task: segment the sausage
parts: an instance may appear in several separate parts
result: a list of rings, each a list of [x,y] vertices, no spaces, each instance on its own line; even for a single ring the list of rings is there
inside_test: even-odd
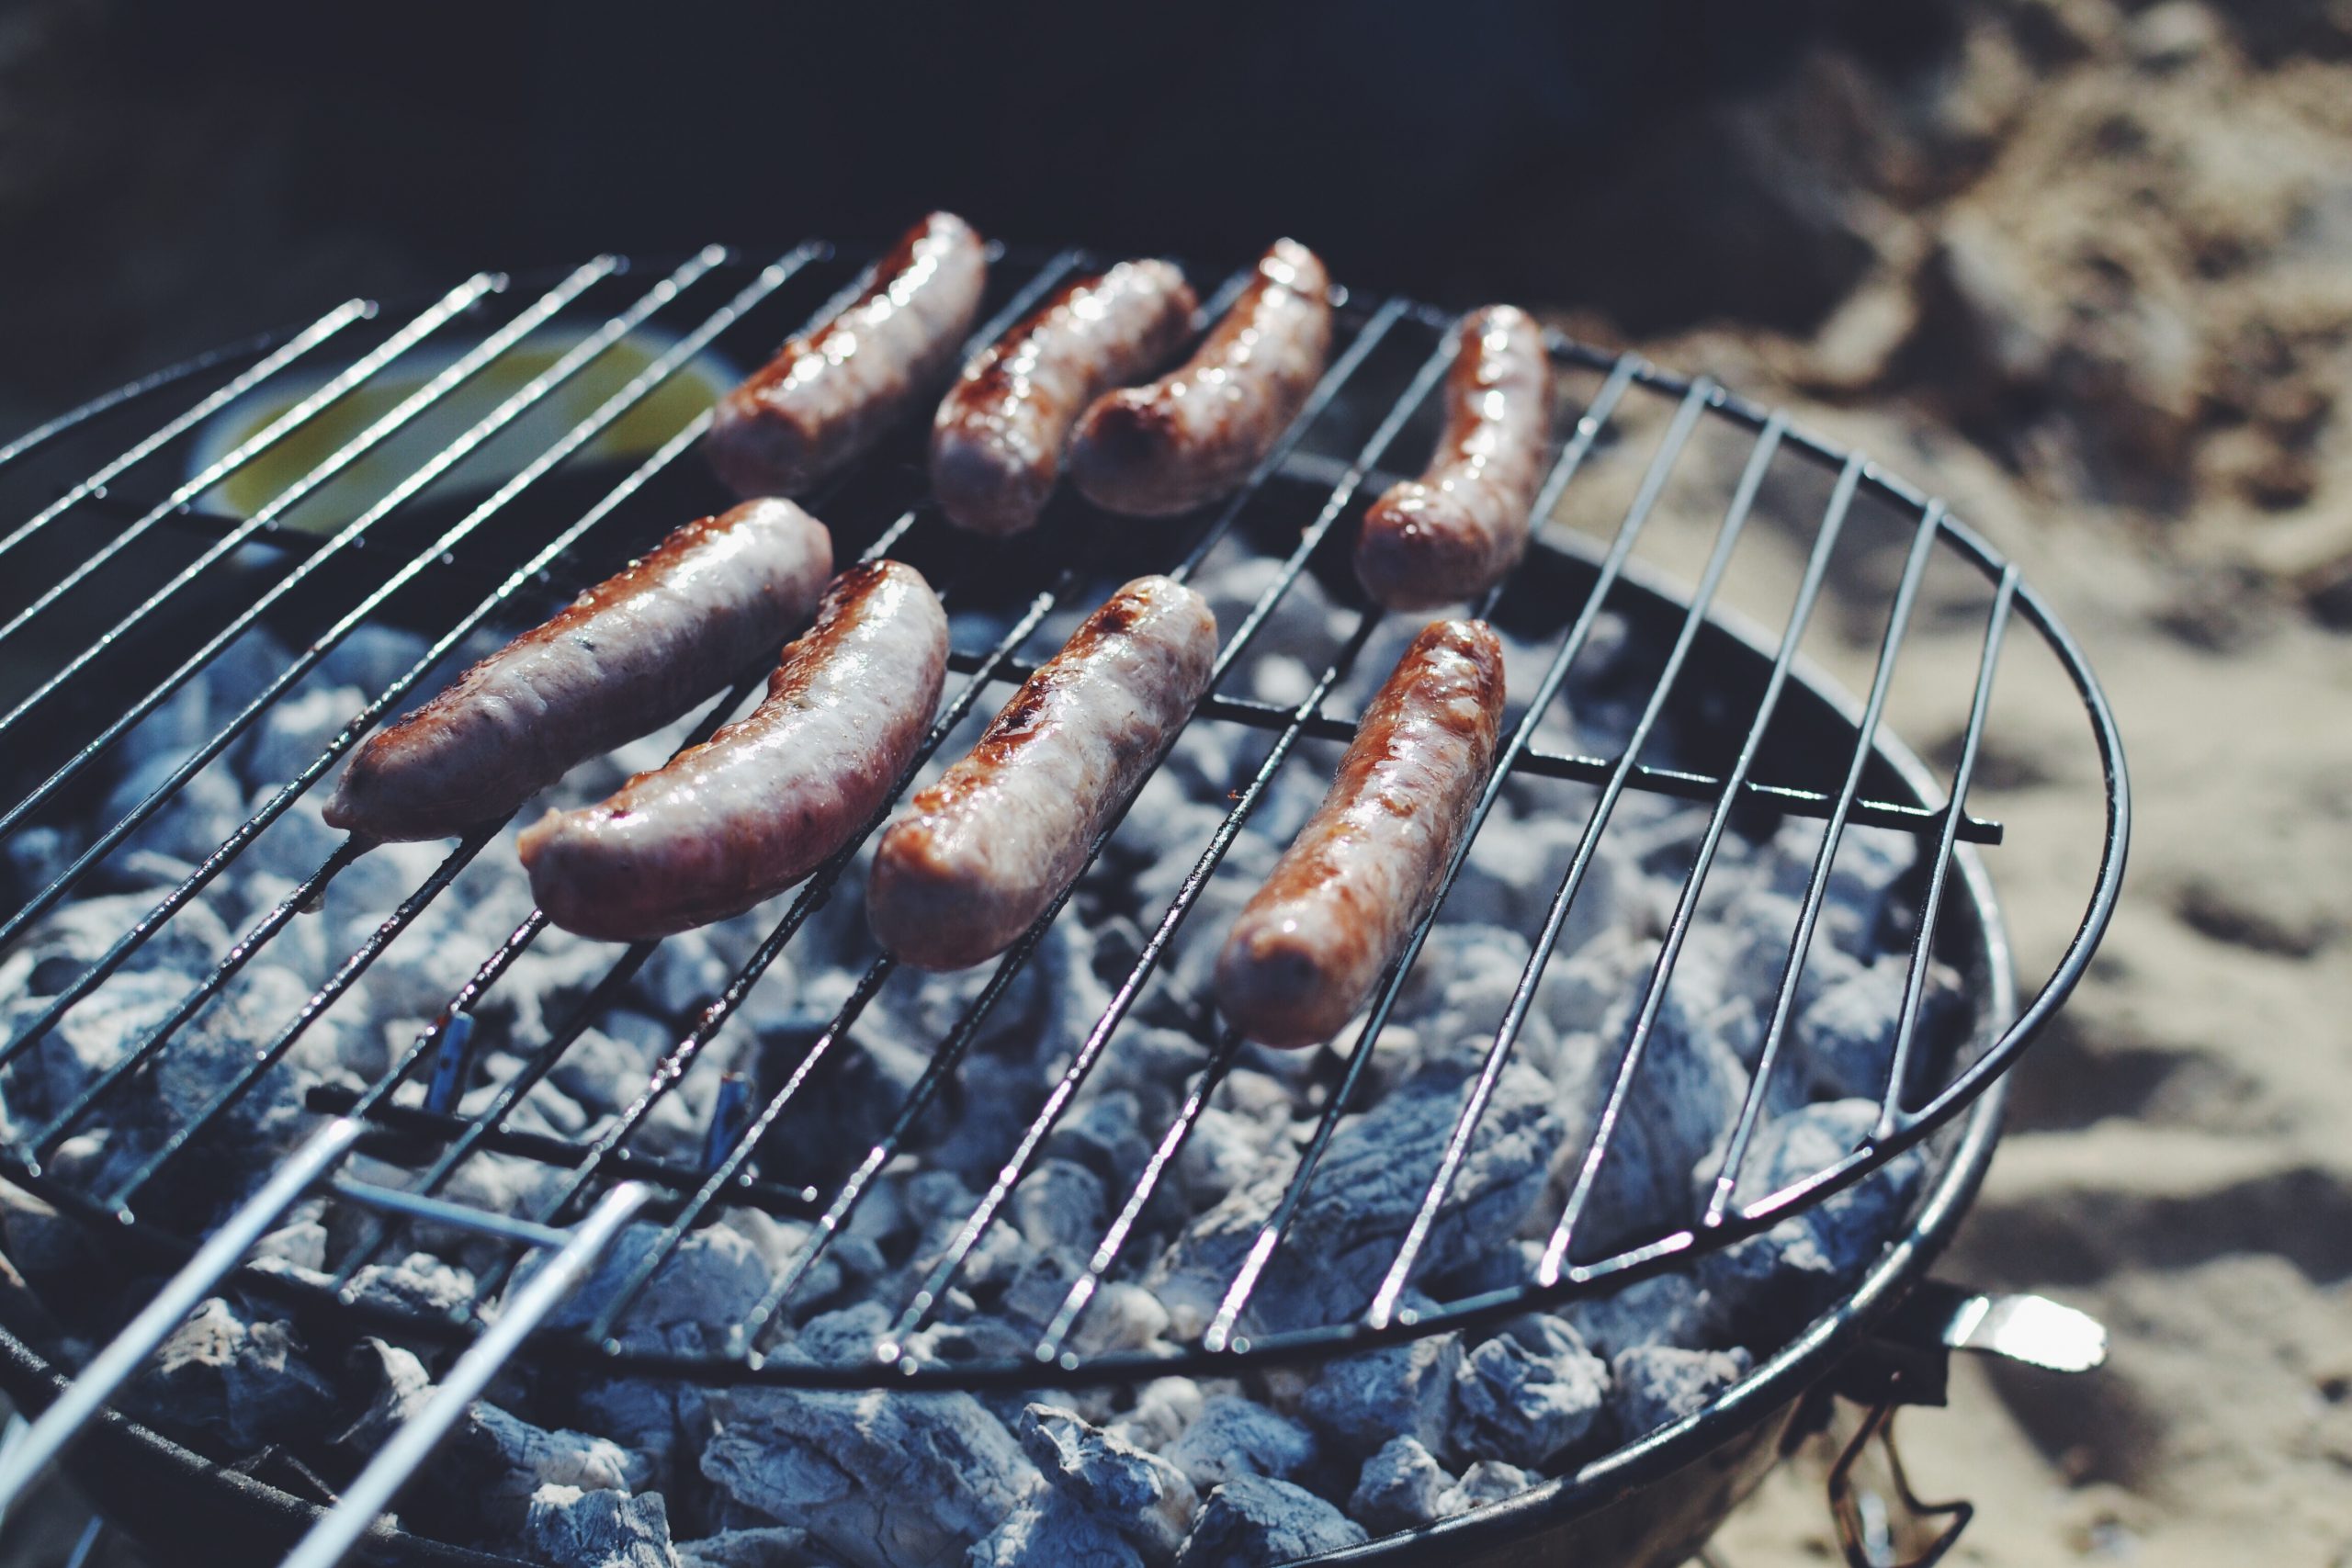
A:
[[[1215,977],[1218,1002],[1227,1021],[1250,1040],[1278,1047],[1306,1047],[1329,1039],[1357,1012],[1413,926],[1427,913],[1493,763],[1506,692],[1501,650],[1494,633],[1483,621],[1436,622],[1420,632],[1366,711],[1324,801],[1238,919],[1220,953]]]
[[[880,943],[903,961],[925,969],[957,969],[982,962],[1009,947],[1079,874],[1097,836],[1158,761],[1205,691],[1216,656],[1216,619],[1203,596],[1170,579],[1151,575],[1128,583],[1083,623],[1057,655],[1037,670],[993,720],[969,753],[910,801],[881,836],[867,888],[868,921]]]
[[[1472,312],[1458,327],[1455,358],[1445,385],[1446,422],[1431,465],[1419,478],[1393,486],[1366,512],[1354,558],[1358,577],[1373,599],[1395,610],[1423,610],[1476,597],[1502,579],[1524,553],[1532,525],[1532,513],[1543,477],[1551,425],[1551,367],[1541,328],[1527,313],[1509,305]]]
[[[554,923],[585,936],[613,941],[653,938],[741,913],[806,877],[879,811],[921,743],[935,710],[945,671],[948,634],[944,612],[924,579],[910,566],[884,560],[856,567],[831,584],[812,629],[786,649],[758,708],[654,772],[637,775],[607,800],[584,809],[548,813],[521,835],[518,847],[539,907]]]
[[[935,211],[911,229],[877,265],[872,283],[858,299],[816,330],[789,340],[765,367],[720,400],[704,444],[716,472],[739,494],[798,494],[853,461],[883,434],[894,418],[945,372],[975,321],[986,280],[984,243],[967,222],[953,214]]]
[[[1067,462],[1074,484],[1089,500],[1112,512],[1149,516],[1177,514],[1231,493],[1246,481],[1304,406],[1325,367],[1332,330],[1327,273],[1317,256],[1286,238],[1276,242],[1258,264],[1257,275],[1189,362],[1158,382],[1107,393],[1088,409],[1072,441]]]
[[[1058,477],[1063,447],[1074,424],[1094,398],[1163,364],[1185,338],[1197,301],[1178,268],[1161,260],[1129,261],[1069,287],[1012,333],[975,357],[936,412],[931,452],[932,488],[951,523],[969,530],[1001,536],[1033,527]]]
[[[381,840],[435,839],[506,815],[582,761],[667,724],[805,624],[832,568],[827,528],[789,500],[758,499],[674,529],[652,552],[581,595],[560,614],[478,663],[431,702],[374,737],[353,758],[323,813],[328,824]]]

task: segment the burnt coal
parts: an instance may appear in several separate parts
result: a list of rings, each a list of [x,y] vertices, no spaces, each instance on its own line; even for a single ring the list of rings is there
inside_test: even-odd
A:
[[[1262,1568],[1360,1543],[1368,1539],[1365,1529],[1328,1502],[1299,1487],[1262,1477],[1242,1477],[1219,1485],[1209,1496],[1177,1561],[1178,1568]]]

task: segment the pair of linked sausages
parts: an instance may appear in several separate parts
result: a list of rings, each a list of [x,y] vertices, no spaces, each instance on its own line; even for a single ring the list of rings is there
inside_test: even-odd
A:
[[[896,561],[859,566],[816,597],[832,565],[828,531],[790,501],[763,498],[685,527],[362,749],[327,809],[331,823],[381,838],[435,837],[512,810],[582,759],[666,723],[815,612],[815,626],[787,649],[758,710],[593,808],[549,815],[524,834],[520,851],[549,919],[588,935],[643,939],[740,912],[806,877],[878,813],[922,741],[944,678],[945,616],[921,574]],[[1198,594],[1164,578],[1125,587],[1015,696],[968,754],[884,832],[869,886],[869,919],[887,947],[922,967],[962,967],[1003,951],[1074,879],[1093,841],[1191,715],[1216,660],[1216,623]],[[1238,923],[1219,966],[1219,990],[1237,1026],[1274,1044],[1309,1044],[1344,1023],[1427,903],[1491,761],[1502,698],[1499,650],[1482,624],[1444,623],[1423,633],[1373,705],[1323,808]],[[1183,511],[1242,482],[1305,400],[1329,342],[1319,263],[1311,290],[1326,319],[1303,354],[1293,308],[1312,254],[1284,243],[1187,369],[1150,387],[1093,399],[1072,451],[1080,487],[1118,495],[1130,510]],[[937,367],[977,309],[977,275],[955,264],[967,227],[936,217],[911,233],[864,297],[746,384],[787,389],[790,418],[767,421],[765,456],[804,486],[870,443],[891,404]],[[1134,373],[1135,353],[1105,370],[1087,327],[1113,313],[1114,272],[1066,293],[968,370],[935,424],[934,457],[959,473],[968,516],[1013,496],[1033,518],[1052,487],[1053,434],[1095,385]],[[1510,349],[1509,321],[1487,310],[1464,326],[1444,446],[1428,475],[1382,498],[1405,540],[1428,536],[1432,517],[1489,556],[1510,516],[1496,499],[1535,470],[1549,412],[1521,409],[1529,378],[1498,385],[1491,360]],[[1510,436],[1532,424],[1535,452],[1514,466]]]

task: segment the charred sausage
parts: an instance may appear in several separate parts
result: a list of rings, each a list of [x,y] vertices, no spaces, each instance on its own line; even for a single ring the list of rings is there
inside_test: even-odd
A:
[[[967,222],[952,214],[936,211],[916,225],[879,264],[868,289],[822,326],[788,341],[765,367],[720,400],[704,446],[717,472],[738,494],[797,494],[840,469],[869,447],[901,412],[945,372],[976,319],[986,279],[984,243]]]
[[[590,808],[549,813],[521,835],[518,847],[539,906],[556,924],[584,936],[612,940],[650,939],[741,913],[806,877],[879,810],[922,740],[938,703],[947,655],[947,624],[940,603],[918,571],[885,560],[856,567],[831,584],[812,628],[786,649],[756,711]]]
[[[1069,286],[1013,332],[976,356],[943,401],[935,416],[930,462],[933,491],[951,523],[969,530],[1001,536],[1033,527],[1055,486],[1069,431],[1089,404],[1104,391],[1134,380],[1165,362],[1184,339],[1197,300],[1179,270],[1166,261],[1123,261],[1104,274]]]
[[[1514,306],[1494,306],[1474,312],[1459,325],[1456,355],[1446,383],[1446,421],[1432,464],[1419,478],[1394,485],[1368,510],[1354,557],[1359,578],[1373,599],[1393,609],[1422,610],[1475,597],[1502,579],[1523,554],[1532,525],[1532,511],[1541,484],[1551,424],[1551,369],[1541,327]]]
[[[1086,410],[1067,458],[1073,483],[1089,500],[1113,512],[1148,516],[1176,514],[1231,493],[1244,483],[1303,408],[1325,366],[1332,331],[1328,279],[1322,262],[1308,249],[1287,239],[1277,241],[1258,264],[1257,275],[1188,363],[1157,382],[1107,393]]]
[[[1008,948],[1080,873],[1095,838],[1158,761],[1206,688],[1217,650],[1215,618],[1203,596],[1168,578],[1153,576],[1129,582],[1083,623],[1057,654],[1036,671],[991,723],[970,752],[911,800],[881,838],[868,885],[868,921],[880,942],[901,960],[930,970],[977,964]]]
[[[649,555],[582,594],[559,615],[470,668],[447,692],[368,740],[346,768],[323,814],[330,824],[382,840],[444,837],[511,812],[580,761],[665,725],[805,624],[831,570],[831,543],[826,527],[791,502],[762,498],[677,528]]]
[[[1413,925],[1425,915],[1493,764],[1506,686],[1499,643],[1483,621],[1447,621],[1430,625],[1415,639],[1365,713],[1324,801],[1236,922],[1219,956],[1215,978],[1218,1000],[1227,1021],[1250,1039],[1276,1047],[1306,1047],[1331,1038],[1361,1007]]]

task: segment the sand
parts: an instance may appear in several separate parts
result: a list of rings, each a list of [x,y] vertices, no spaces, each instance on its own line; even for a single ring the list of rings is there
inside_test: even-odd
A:
[[[2011,1128],[1944,1275],[1988,1287],[2039,1290],[2098,1316],[2113,1335],[2110,1364],[2085,1379],[1962,1366],[1948,1408],[1904,1417],[1904,1452],[1923,1495],[1973,1497],[1980,1511],[1953,1562],[2352,1564],[2352,1061],[2343,1021],[2352,1009],[2352,428],[2338,407],[2352,354],[2352,7],[2281,0],[2209,7],[2178,0],[2132,11],[2100,0],[2010,0],[1957,10],[1951,38],[1897,67],[1833,48],[1627,175],[1675,178],[1704,160],[1755,170],[1746,200],[1784,208],[1813,240],[1780,257],[1826,305],[1806,321],[1717,321],[1631,338],[1661,363],[1707,369],[1934,488],[2027,569],[2086,647],[2121,717],[2139,809],[2123,907],[2086,984],[2018,1073]],[[1973,802],[2012,824],[2011,842],[1990,858],[2030,976],[2044,972],[2083,908],[2095,777],[2072,700],[2054,681],[2005,678],[1990,788]],[[1717,1540],[1724,1568],[1834,1561],[1815,1455],[1784,1471]],[[1931,614],[1920,655],[1962,672],[1974,656],[1974,626]],[[1949,761],[1961,710],[1931,701],[1900,720],[1923,752]],[[1588,336],[1629,337],[1600,310],[1572,319]]]

